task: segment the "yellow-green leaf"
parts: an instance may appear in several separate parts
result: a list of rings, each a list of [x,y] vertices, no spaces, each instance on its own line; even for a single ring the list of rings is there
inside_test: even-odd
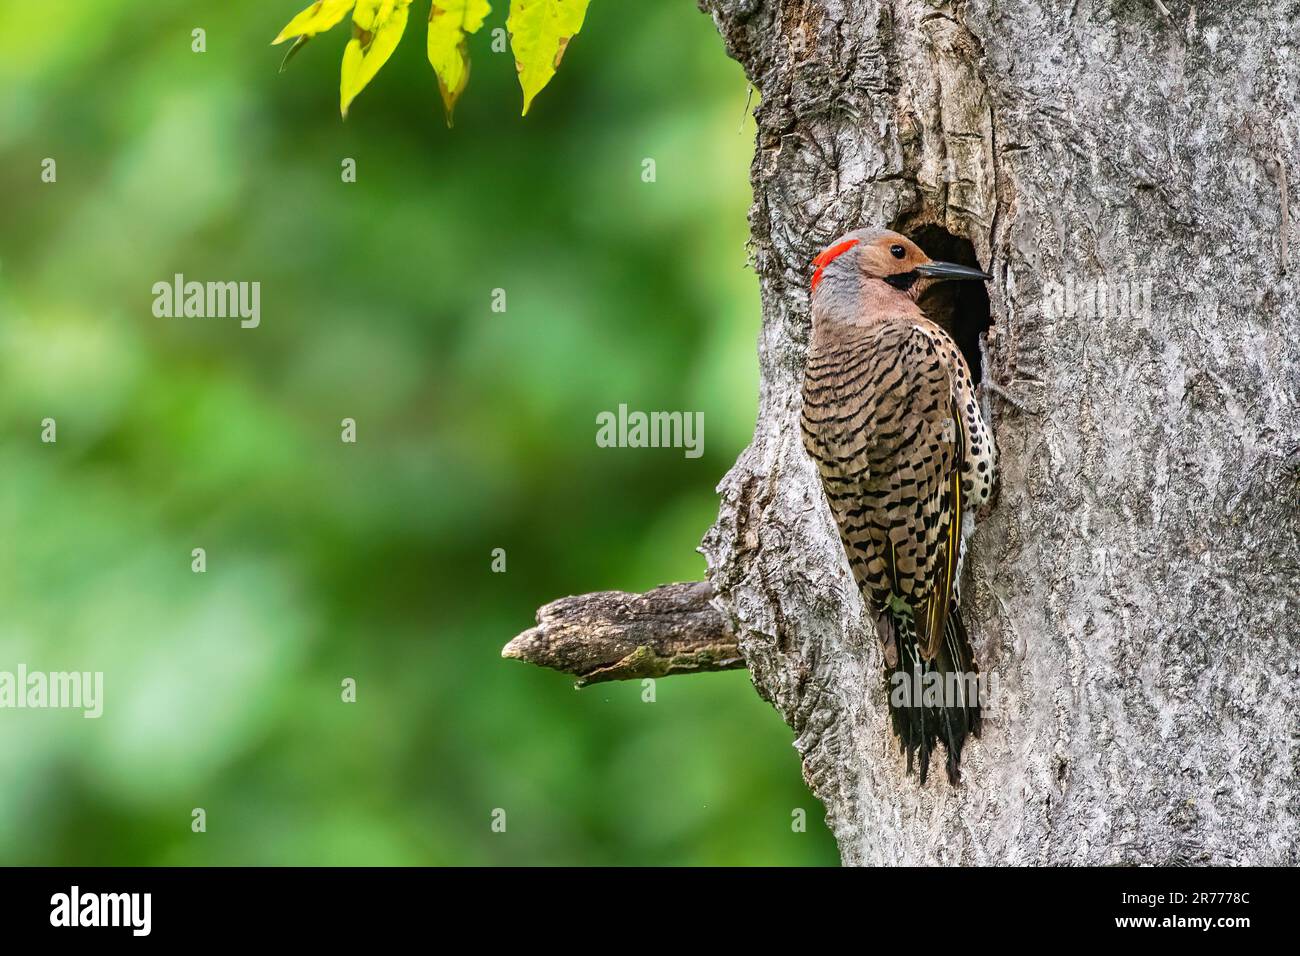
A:
[[[448,126],[453,125],[454,108],[469,79],[470,63],[466,46],[466,38],[480,29],[491,10],[488,0],[432,0],[428,32],[428,58],[437,76],[446,114]]]
[[[328,30],[337,25],[354,5],[355,0],[318,0],[295,16],[272,42],[274,46],[294,37],[311,37]]]
[[[404,32],[408,19],[410,0],[356,0],[353,16],[353,36],[344,51],[340,80],[341,114],[346,117],[350,104],[372,79],[391,56]]]
[[[523,94],[523,116],[527,113],[533,99],[554,76],[570,40],[581,29],[590,0],[512,0],[507,24]]]

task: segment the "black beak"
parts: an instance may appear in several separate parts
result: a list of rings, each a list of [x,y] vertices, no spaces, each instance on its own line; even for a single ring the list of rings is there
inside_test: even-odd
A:
[[[914,270],[923,276],[939,280],[964,279],[971,279],[990,280],[993,276],[978,269],[953,263],[933,261],[926,264],[917,266]]]

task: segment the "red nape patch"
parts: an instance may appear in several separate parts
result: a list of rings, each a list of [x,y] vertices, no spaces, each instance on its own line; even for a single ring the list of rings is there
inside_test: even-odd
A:
[[[852,239],[834,245],[826,249],[815,258],[812,263],[816,268],[811,281],[811,289],[815,290],[822,277],[825,268],[837,257],[860,242],[860,240]]]

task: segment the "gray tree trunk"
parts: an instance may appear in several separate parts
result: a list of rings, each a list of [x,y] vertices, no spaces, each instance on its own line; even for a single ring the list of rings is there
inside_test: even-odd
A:
[[[700,0],[759,92],[751,240],[763,298],[762,389],[755,438],[721,485],[721,516],[703,544],[715,590],[758,688],[793,728],[807,781],[825,805],[845,863],[984,864],[1297,863],[1299,665],[1297,651],[1300,315],[1286,244],[1298,245],[1287,209],[1287,172],[1300,179],[1295,107],[1300,100],[1300,4],[1158,0]],[[888,727],[880,654],[798,431],[810,258],[840,232],[865,224],[915,229],[928,223],[968,240],[994,276],[984,375],[1027,403],[985,393],[999,449],[1000,494],[973,538],[962,584],[965,614],[981,669],[997,680],[997,712],[964,754],[963,785],[953,789],[937,771],[924,788],[908,776]]]

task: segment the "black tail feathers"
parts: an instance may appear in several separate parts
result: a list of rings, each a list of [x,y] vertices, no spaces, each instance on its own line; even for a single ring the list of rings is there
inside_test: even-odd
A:
[[[907,772],[911,774],[914,758],[919,754],[920,781],[923,785],[927,778],[930,756],[938,741],[943,741],[947,754],[947,774],[952,785],[959,783],[961,751],[968,735],[978,736],[981,718],[979,695],[981,690],[970,644],[955,600],[949,612],[945,633],[933,660],[925,661],[915,635],[913,618],[908,614],[888,606],[878,616],[878,626],[886,650],[885,682],[893,728],[900,741],[900,749],[907,754]]]

